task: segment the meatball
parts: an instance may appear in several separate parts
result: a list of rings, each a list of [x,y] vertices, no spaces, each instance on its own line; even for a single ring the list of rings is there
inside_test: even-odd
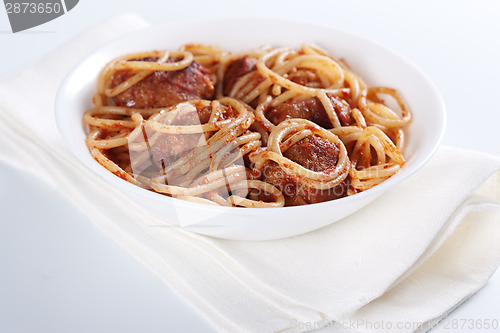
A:
[[[257,62],[257,59],[249,56],[245,56],[235,60],[229,64],[226,71],[224,75],[224,86],[223,91],[224,95],[229,96],[232,89],[238,80],[247,74],[253,72],[257,70],[256,66]],[[260,75],[256,83],[262,82],[264,78]]]
[[[210,72],[196,61],[193,61],[190,65],[181,70],[171,71],[156,71],[144,79],[113,98],[117,106],[121,106],[137,108],[151,108],[166,107],[174,105],[180,102],[196,99],[214,99],[214,84]],[[111,80],[112,86],[116,86],[133,76],[134,72],[130,70],[119,70],[112,75]],[[156,61],[156,59],[148,58],[144,58],[143,61]],[[171,61],[179,61],[175,57],[168,60]]]
[[[337,145],[324,138],[314,135],[310,135],[299,141],[286,150],[283,154],[284,156],[293,161],[310,170],[317,172],[333,168],[335,167],[338,161],[339,153],[339,149]]]
[[[272,184],[282,191],[285,197],[287,206],[301,205],[322,202],[337,199],[343,197],[347,194],[347,184],[344,182],[332,188],[324,190],[320,190],[308,187],[299,183],[294,177],[285,173],[277,163],[270,161],[265,167],[261,176],[262,180]],[[306,168],[318,172],[336,167],[339,155],[339,148],[334,144],[327,140],[317,136],[313,135],[305,138],[299,141],[284,152],[284,156]],[[266,201],[270,198],[262,198]]]
[[[329,129],[333,127],[327,113],[319,99],[315,97],[311,97],[306,99],[299,101],[293,99],[285,102],[272,109],[266,111],[266,116],[272,123],[276,125],[287,119],[294,118],[300,118],[309,120],[327,129]],[[339,98],[335,96],[328,96],[334,107],[336,113],[342,126],[352,125],[354,123],[351,114],[350,106]]]

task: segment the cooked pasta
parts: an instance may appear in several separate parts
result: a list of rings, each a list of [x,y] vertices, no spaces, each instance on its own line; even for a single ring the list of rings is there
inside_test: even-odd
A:
[[[411,122],[412,114],[400,91],[386,87],[370,87],[340,59],[336,59],[317,46],[307,44],[297,49],[264,47],[234,54],[210,45],[188,44],[175,51],[154,51],[129,54],[113,60],[104,67],[99,75],[93,108],[84,113],[83,119],[88,131],[86,143],[94,159],[111,172],[127,181],[151,191],[185,200],[213,205],[247,207],[278,207],[318,203],[356,194],[379,184],[394,175],[406,163],[402,152],[405,145],[404,128]]]

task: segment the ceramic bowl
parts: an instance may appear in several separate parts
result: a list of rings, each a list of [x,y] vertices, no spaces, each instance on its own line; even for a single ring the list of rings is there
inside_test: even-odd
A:
[[[253,240],[264,240],[288,237],[308,232],[333,223],[357,211],[385,192],[412,175],[430,158],[437,148],[444,132],[445,122],[445,109],[439,93],[432,82],[412,63],[379,43],[344,30],[302,22],[271,19],[213,19],[196,21],[178,22],[155,26],[120,38],[91,53],[70,72],[60,88],[56,103],[56,120],[62,136],[73,153],[89,168],[152,214],[165,221],[205,235],[230,239]],[[406,164],[398,173],[378,186],[358,194],[329,202],[295,207],[251,209],[247,208],[219,207],[189,202],[169,197],[140,188],[125,181],[109,172],[92,158],[85,144],[86,137],[82,123],[82,115],[91,106],[91,98],[94,93],[98,74],[105,64],[117,56],[133,52],[165,49],[174,50],[185,43],[201,43],[214,45],[230,51],[239,51],[258,47],[263,45],[299,47],[302,43],[316,43],[337,58],[344,58],[356,73],[366,80],[368,85],[382,85],[396,88],[405,96],[413,112],[413,122],[406,128],[407,140],[405,151]]]

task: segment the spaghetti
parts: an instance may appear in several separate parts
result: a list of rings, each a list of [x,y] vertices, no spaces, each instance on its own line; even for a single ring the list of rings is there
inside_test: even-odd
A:
[[[411,122],[412,114],[402,95],[396,90],[386,87],[370,87],[341,60],[334,58],[317,46],[307,44],[298,49],[265,47],[238,53],[231,53],[209,45],[190,44],[182,46],[177,52],[157,51],[130,54],[117,58],[106,65],[99,75],[93,108],[84,113],[83,120],[88,129],[86,143],[94,159],[111,172],[129,182],[155,192],[185,200],[214,205],[248,207],[276,207],[309,204],[336,199],[366,190],[390,178],[404,165],[404,127]]]

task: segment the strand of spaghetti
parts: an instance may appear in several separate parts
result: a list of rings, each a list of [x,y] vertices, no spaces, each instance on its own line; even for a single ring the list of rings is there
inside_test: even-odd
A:
[[[253,132],[251,133],[245,134],[238,137],[234,140],[235,143],[239,145],[242,145],[252,141],[256,141],[260,139],[260,134],[258,133]]]
[[[334,128],[342,127],[341,126],[340,121],[336,112],[330,100],[324,91],[319,91],[317,95],[323,106]]]
[[[394,89],[383,87],[377,87],[375,88],[370,88],[368,91],[373,94],[382,93],[391,95],[397,102],[401,110],[401,117],[399,117],[392,109],[390,113],[387,111],[388,107],[384,108],[376,108],[375,106],[381,103],[369,103],[366,92],[363,92],[358,99],[358,107],[368,121],[373,123],[382,125],[386,127],[402,127],[410,123],[412,118],[412,114],[403,96],[399,92]],[[383,116],[376,112],[384,112]],[[386,116],[390,114],[390,117]],[[392,116],[396,115],[395,118]]]
[[[220,112],[221,106],[219,101],[218,100],[214,100],[210,102],[211,109],[211,113],[209,118],[208,123],[215,123],[219,117],[220,116]]]
[[[232,57],[228,54],[222,54],[219,60],[220,61],[215,73],[216,80],[215,89],[215,97],[218,99],[222,97],[223,97],[224,79],[224,75],[231,58]]]
[[[400,128],[394,130],[396,131],[395,138],[395,143],[398,150],[399,150],[402,154],[406,145],[404,131]]]
[[[216,78],[215,91],[215,97],[218,99],[222,97],[223,97],[224,80],[224,76],[226,68],[227,68],[230,57],[231,56],[227,54],[223,54],[220,58],[220,62],[215,74]]]
[[[255,112],[256,120],[257,121],[253,122],[249,129],[250,130],[259,133],[261,137],[260,140],[263,146],[266,146],[267,144],[269,133],[268,128],[265,124],[260,121],[256,111],[253,112]]]
[[[238,114],[238,115],[242,115],[246,114],[251,113],[252,108],[247,104],[234,98],[230,97],[224,97],[219,99],[219,102],[225,105],[230,106],[236,110]]]
[[[99,115],[111,115],[130,116],[135,113],[138,113],[147,118],[157,113],[166,109],[167,108],[153,108],[143,109],[126,107],[114,106],[99,106],[101,107],[96,107],[87,111],[91,113],[92,116]]]
[[[137,183],[133,176],[132,176],[126,172],[115,163],[105,156],[100,149],[93,148],[90,152],[91,152],[92,157],[99,163],[108,170],[117,176],[133,184],[137,185]]]
[[[363,128],[356,126],[342,126],[344,127],[334,128],[330,129],[329,131],[338,136],[344,136],[352,134],[361,134],[361,133],[363,130]]]
[[[172,52],[170,55],[174,57],[180,57],[183,59],[177,62],[165,63],[160,64],[156,62],[133,61],[135,60],[127,61],[118,61],[113,64],[113,67],[118,70],[123,69],[139,70],[160,71],[172,71],[181,70],[187,67],[191,64],[193,60],[193,56],[190,52],[186,52],[182,53]]]
[[[140,71],[125,81],[116,86],[112,88],[107,88],[104,93],[105,93],[105,96],[110,97],[114,97],[122,93],[128,89],[141,81],[155,72],[153,71]]]
[[[281,152],[283,152],[296,143],[301,140],[308,136],[313,135],[312,131],[308,129],[307,129],[296,132],[285,140],[280,146]]]
[[[262,144],[260,140],[254,140],[247,143],[240,148],[241,152],[241,156],[244,156],[257,149],[262,146]],[[232,163],[235,161],[232,161],[228,163]]]
[[[351,111],[351,115],[355,121],[357,125],[358,126],[362,128],[366,128],[367,126],[366,120],[361,112],[358,108],[352,108]]]
[[[295,97],[297,97],[298,93],[292,90],[289,90],[276,97],[269,103],[269,107],[273,108],[274,107],[286,101]]]
[[[208,123],[199,125],[168,125],[153,121],[149,124],[153,130],[163,133],[174,134],[187,134],[204,133],[219,130],[225,126],[231,123],[231,119],[227,119],[212,123]]]
[[[190,187],[192,187],[205,184],[210,183],[216,180],[221,177],[226,177],[228,173],[229,174],[241,174],[246,173],[246,170],[244,166],[238,165],[231,165],[221,170],[217,170],[201,176],[196,179],[190,183]]]
[[[219,204],[211,200],[204,198],[196,196],[189,196],[185,195],[187,196],[178,196],[175,198],[188,201],[193,202],[204,204],[213,205],[218,206]]]
[[[363,90],[361,83],[360,85],[360,78],[355,75],[355,74],[348,70],[344,70],[344,75],[345,81],[348,85],[351,91],[350,98],[351,96],[351,103],[357,103],[358,99]],[[350,106],[354,107],[358,104]]]
[[[206,196],[212,201],[216,203],[221,206],[232,207],[232,204],[222,197],[221,194],[216,191],[211,191],[204,195]]]
[[[87,136],[86,143],[89,148],[108,149],[126,145],[128,142],[128,133],[120,133],[113,137],[108,139],[96,139],[101,135],[101,131],[97,130],[94,130]]]
[[[388,179],[386,178],[378,178],[366,180],[360,180],[355,178],[351,178],[351,183],[350,183],[353,188],[358,191],[364,191],[369,189],[377,185]],[[358,192],[354,192],[354,194],[356,193]]]
[[[110,130],[118,131],[126,128],[130,129],[134,129],[138,124],[142,123],[143,116],[139,113],[133,113],[130,120],[118,120],[112,119],[100,118],[94,117],[101,112],[97,109],[92,109],[84,113],[83,122],[91,126],[98,127]],[[105,114],[113,114],[112,112]]]
[[[358,131],[360,132],[355,132],[350,134],[339,136],[343,143],[346,145],[350,143],[358,140],[362,130]],[[352,153],[350,156],[351,162],[352,160]]]
[[[235,184],[231,184],[231,190],[241,188],[250,188],[259,190],[267,192],[272,195],[276,198],[275,202],[265,202],[260,200],[258,201],[250,199],[237,195],[233,195],[229,196],[227,200],[237,206],[257,208],[264,208],[283,207],[285,203],[284,197],[281,191],[274,186],[268,183],[258,180],[244,180]]]
[[[393,163],[386,163],[379,165],[375,166],[359,171],[352,168],[350,172],[351,180],[351,186],[356,189],[362,191],[366,190],[381,183],[389,178],[399,171],[400,165]]]
[[[255,111],[255,115],[257,120],[264,125],[265,128],[269,129],[269,131],[272,131],[275,127],[275,126],[272,122],[268,120],[264,113],[264,110],[267,109],[268,106],[266,104],[262,103],[260,103],[256,109]]]
[[[282,91],[281,86],[274,84],[271,89],[271,93],[273,96],[277,96],[281,94]]]
[[[373,135],[370,135],[367,140],[371,147],[373,147],[377,155],[377,164],[384,164],[386,160],[386,154],[382,144],[379,139],[379,138]]]
[[[368,179],[383,178],[387,178],[391,176],[397,172],[401,167],[399,164],[393,163],[385,163],[369,167],[362,170],[358,170],[352,169],[350,173],[351,177],[358,179]]]
[[[206,183],[194,186],[195,187],[183,187],[167,185],[161,183],[161,177],[156,177],[151,180],[151,187],[156,191],[172,195],[193,196],[199,195],[214,190],[218,188],[237,181],[242,180],[243,176],[246,180],[246,173],[243,166],[237,166],[237,168],[231,168],[229,167],[222,170],[214,171],[210,175],[206,176],[204,180]]]
[[[95,117],[95,115],[99,113],[99,109],[91,109],[93,110],[86,111],[83,116],[83,121],[87,124],[92,126],[110,130],[122,130],[126,128],[132,129],[136,127],[132,120],[128,120],[108,119]]]
[[[357,167],[360,168],[367,168],[371,166],[372,157],[371,150],[372,152],[371,146],[369,143],[369,139],[370,135],[365,138],[365,142],[361,147],[361,153],[360,158],[357,163]]]
[[[113,66],[115,61],[112,61],[105,65],[105,66],[100,72],[98,76],[97,83],[97,89],[96,93],[93,98],[93,101],[95,108],[98,108],[106,105],[106,98],[105,93],[106,89],[108,89],[111,84],[111,80],[108,79],[112,74]]]
[[[135,179],[137,185],[143,188],[150,190],[151,188],[149,184],[150,184],[150,177],[147,177],[140,174],[134,174],[131,172],[126,172],[129,174]]]

